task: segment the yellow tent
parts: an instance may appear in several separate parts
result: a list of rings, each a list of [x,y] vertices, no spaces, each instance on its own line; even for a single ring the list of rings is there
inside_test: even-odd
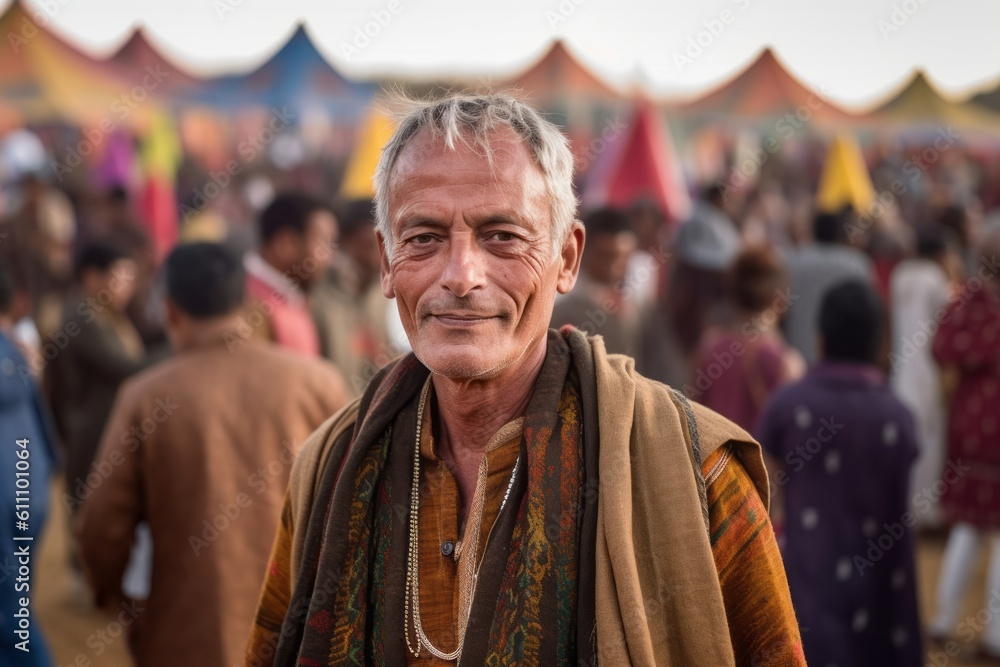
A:
[[[340,190],[341,196],[345,199],[371,199],[375,196],[372,180],[382,148],[389,140],[395,128],[396,123],[372,107],[361,126],[356,144],[347,166]]]
[[[0,35],[4,35],[4,52],[0,60],[0,102],[6,108],[16,109],[29,121],[47,120],[53,117],[83,124],[103,124],[102,132],[107,133],[105,128],[121,126],[126,120],[133,121],[135,110],[149,105],[142,103],[151,92],[142,86],[140,81],[131,81],[118,78],[102,64],[69,45],[47,30],[44,12],[30,13],[20,1],[14,1],[0,17]]]
[[[918,71],[902,89],[887,102],[869,114],[868,119],[878,124],[884,124],[896,128],[900,126],[922,126],[930,128],[942,128],[946,126],[953,126],[960,129],[983,132],[995,135],[1000,132],[1000,114],[994,112],[975,104],[950,101],[941,95],[930,82],[924,73]]]
[[[817,196],[817,205],[820,210],[828,212],[836,212],[842,210],[848,203],[858,211],[866,211],[876,197],[875,191],[861,151],[853,135],[842,133],[835,138],[831,144],[821,176]]]

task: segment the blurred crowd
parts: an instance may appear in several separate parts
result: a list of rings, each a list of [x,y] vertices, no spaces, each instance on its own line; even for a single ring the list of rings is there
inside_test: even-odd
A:
[[[587,238],[579,282],[557,301],[552,323],[603,336],[609,351],[633,356],[639,373],[672,385],[753,433],[769,456],[771,505],[808,661],[818,665],[919,665],[930,651],[979,652],[1000,661],[1000,612],[969,634],[960,617],[975,559],[988,546],[991,558],[982,606],[1000,595],[1000,438],[1000,347],[1000,263],[1000,173],[959,152],[913,178],[902,155],[880,154],[871,169],[879,196],[868,209],[817,210],[811,191],[792,177],[763,173],[755,184],[737,188],[722,180],[704,187],[688,220],[671,220],[650,201],[582,211]],[[139,664],[178,664],[180,637],[208,664],[240,664],[296,450],[310,433],[364,388],[378,369],[409,348],[394,303],[383,295],[371,200],[333,201],[313,194],[322,188],[280,190],[250,214],[207,232],[193,225],[181,231],[181,243],[161,259],[126,189],[72,198],[38,174],[21,178],[0,229],[0,433],[30,440],[33,506],[30,534],[42,532],[48,477],[58,475],[59,500],[72,515],[73,546],[65,560],[93,604],[118,611],[140,598],[145,610],[131,626],[130,642]],[[919,617],[914,553],[916,531],[950,529],[932,619]],[[0,608],[8,624],[19,602],[5,587]],[[13,502],[15,478],[3,473],[0,504]],[[220,197],[212,212],[226,220],[228,200]],[[14,454],[5,444],[3,470],[14,470]],[[2,523],[0,541],[8,551],[12,528]],[[31,653],[36,665],[52,664],[41,648]],[[15,654],[4,644],[0,662]]]

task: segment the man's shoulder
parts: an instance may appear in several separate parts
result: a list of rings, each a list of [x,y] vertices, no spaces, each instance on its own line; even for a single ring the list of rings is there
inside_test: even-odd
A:
[[[246,346],[245,352],[260,359],[264,363],[269,363],[281,373],[310,380],[329,380],[333,378],[343,380],[339,369],[330,361],[320,357],[308,356],[297,351],[276,345],[261,342]]]
[[[705,406],[690,400],[680,391],[661,382],[645,377],[634,371],[634,361],[622,355],[607,355],[607,361],[610,368],[629,375],[634,383],[636,405],[642,404],[652,418],[640,421],[651,431],[639,441],[655,440],[659,435],[670,431],[666,422],[679,423],[691,440],[692,446],[697,448],[699,459],[703,461],[724,444],[733,441],[757,446],[756,440],[745,430],[727,418]]]
[[[181,356],[173,355],[137,372],[123,381],[118,391],[119,400],[127,395],[139,400],[146,396],[155,395],[163,389],[176,388],[178,381],[182,375],[186,373],[186,364]]]
[[[672,406],[676,411],[677,416],[694,424],[698,428],[700,438],[723,438],[751,442],[755,439],[744,429],[717,412],[701,404],[686,397],[681,391],[661,382],[645,377],[636,372],[634,375],[637,395],[641,392],[655,397],[665,407]],[[662,418],[674,418],[670,411],[663,411]]]
[[[359,407],[362,399],[359,397],[354,399],[320,425],[305,441],[299,449],[292,467],[289,485],[289,495],[296,524],[299,524],[305,514],[312,507],[312,501],[320,476],[325,469],[338,441],[347,434],[353,431],[359,415]]]

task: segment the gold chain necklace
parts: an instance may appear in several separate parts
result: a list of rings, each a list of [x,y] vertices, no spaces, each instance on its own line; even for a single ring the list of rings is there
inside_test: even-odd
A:
[[[419,657],[422,646],[432,655],[442,660],[453,661],[460,659],[463,648],[478,576],[476,564],[478,548],[478,533],[470,538],[472,543],[465,549],[471,585],[465,587],[466,592],[460,599],[459,638],[457,649],[449,654],[434,646],[423,630],[420,615],[419,586],[419,519],[420,453],[423,415],[432,380],[428,378],[422,391],[418,406],[412,483],[411,488],[408,549],[407,556],[407,575],[405,591],[404,626],[404,636],[408,649],[414,657]],[[502,512],[509,497],[520,461],[520,455],[514,466],[498,515]],[[415,646],[410,642],[409,619],[411,612],[414,622]]]

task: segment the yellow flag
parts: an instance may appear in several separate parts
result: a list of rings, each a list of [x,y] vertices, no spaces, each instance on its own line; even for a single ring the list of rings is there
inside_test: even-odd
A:
[[[821,176],[817,196],[817,206],[823,212],[839,212],[849,203],[858,211],[866,211],[875,198],[875,191],[861,151],[853,135],[841,134],[835,138],[831,144]]]
[[[375,109],[371,109],[362,124],[355,147],[347,166],[340,190],[341,196],[345,199],[370,199],[374,197],[374,192],[372,180],[382,147],[388,142],[395,128],[395,123]]]
[[[148,132],[141,143],[140,158],[144,173],[149,178],[160,178],[172,183],[182,158],[182,150],[175,125],[168,114],[159,111],[154,113],[151,119]]]

